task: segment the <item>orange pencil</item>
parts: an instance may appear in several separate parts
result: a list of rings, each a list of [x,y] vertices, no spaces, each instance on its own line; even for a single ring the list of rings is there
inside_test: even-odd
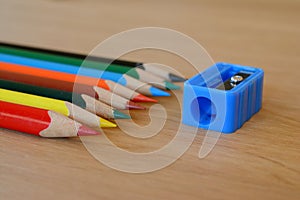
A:
[[[93,87],[93,85],[110,91],[125,98],[130,99],[137,102],[157,102],[156,100],[145,96],[123,86],[112,81],[83,76],[48,70],[26,66],[19,65],[5,62],[0,62],[0,78],[8,80],[17,81],[29,84],[58,89],[71,92],[75,92],[82,93],[93,96],[95,93]]]

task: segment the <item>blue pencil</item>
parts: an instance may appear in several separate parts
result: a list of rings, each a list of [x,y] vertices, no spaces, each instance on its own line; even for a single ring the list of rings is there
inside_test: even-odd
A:
[[[87,76],[97,78],[114,81],[131,89],[136,90],[141,93],[146,95],[153,96],[170,96],[170,94],[166,92],[144,83],[125,74],[120,74],[112,72],[98,70],[89,68],[81,67],[70,65],[45,61],[17,56],[9,55],[0,53],[0,61],[12,63],[22,65],[45,69],[49,70],[62,72],[71,74],[75,74],[83,76]]]

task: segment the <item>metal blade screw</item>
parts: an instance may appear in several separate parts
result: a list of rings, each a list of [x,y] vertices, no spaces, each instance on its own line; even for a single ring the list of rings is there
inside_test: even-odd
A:
[[[243,77],[239,75],[234,75],[236,76],[231,77],[231,85],[235,87],[238,83],[242,82],[244,79]]]

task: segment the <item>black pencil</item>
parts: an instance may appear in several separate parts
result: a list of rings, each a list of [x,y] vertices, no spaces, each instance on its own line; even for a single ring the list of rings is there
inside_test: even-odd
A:
[[[186,79],[182,77],[165,70],[150,64],[145,64],[141,62],[135,62],[118,59],[114,60],[115,59],[101,57],[97,56],[88,56],[88,60],[114,64],[121,66],[128,67],[132,67],[132,68],[136,67],[143,70],[151,73],[161,77],[162,78],[169,81],[176,82],[182,82],[186,80]],[[12,44],[10,43],[0,42],[1,47],[2,46],[14,48],[18,48],[31,51],[37,51],[45,53],[58,55],[71,57],[75,58],[82,59],[84,60],[87,56],[87,55],[80,54],[76,53],[66,52],[35,47],[31,47],[23,45]]]

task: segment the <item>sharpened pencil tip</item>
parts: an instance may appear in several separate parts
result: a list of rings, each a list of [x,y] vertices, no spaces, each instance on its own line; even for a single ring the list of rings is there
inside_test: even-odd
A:
[[[115,119],[129,119],[132,118],[128,115],[121,112],[117,110],[114,110],[113,113]]]
[[[154,87],[152,87],[151,86],[150,91],[153,97],[154,96],[171,96],[169,93],[162,90],[158,89]]]
[[[81,127],[80,125],[77,135],[80,136],[85,136],[94,135],[98,135],[101,133],[92,129],[82,125]]]
[[[132,99],[134,102],[151,102],[155,103],[159,102],[155,99],[150,98],[140,94],[136,96]]]
[[[166,81],[165,80],[165,85],[166,89],[171,90],[179,90],[181,87],[170,82]]]
[[[146,108],[131,101],[129,101],[127,105],[128,110],[129,109],[133,109],[142,110],[146,109]]]
[[[187,80],[188,79],[179,76],[172,73],[169,74],[169,79],[173,82],[183,82]]]
[[[117,125],[109,121],[102,118],[100,118],[100,123],[101,127],[106,128],[112,128],[117,127]]]

